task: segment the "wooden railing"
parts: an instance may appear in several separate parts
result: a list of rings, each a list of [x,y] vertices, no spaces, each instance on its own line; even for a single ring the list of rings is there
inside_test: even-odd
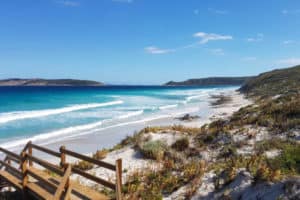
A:
[[[66,149],[63,145],[60,149],[61,157],[61,165],[64,166],[66,162],[66,157],[67,155],[93,164],[116,172],[116,179],[115,183],[112,183],[108,181],[90,174],[77,168],[73,167],[72,168],[72,172],[86,178],[113,190],[116,192],[116,198],[117,200],[121,200],[122,196],[121,191],[122,193],[122,160],[120,159],[116,160],[116,161],[115,165],[98,160],[92,158]]]
[[[20,155],[14,153],[7,150],[3,148],[0,148],[0,151],[4,153],[6,156],[4,160],[0,160],[0,168],[4,167],[20,175],[22,179],[22,184],[23,192],[25,188],[26,188],[35,192],[39,195],[43,194],[43,199],[54,199],[52,200],[60,199],[63,195],[65,199],[69,199],[72,189],[70,182],[70,176],[73,174],[77,174],[98,184],[102,185],[115,191],[117,200],[122,200],[122,160],[118,159],[115,163],[115,165],[98,160],[72,151],[65,148],[64,146],[60,147],[59,153],[54,151],[38,145],[28,142],[22,151]],[[109,181],[93,175],[88,173],[73,166],[66,162],[67,155],[80,160],[82,160],[107,169],[114,171],[116,175],[116,179],[115,184]],[[39,165],[53,173],[54,173],[62,177],[58,186],[41,176],[35,172],[33,167],[34,163]],[[33,150],[37,150],[60,159],[60,165],[55,165],[42,159],[33,156]],[[28,177],[30,176],[39,181],[48,188],[51,188],[55,191],[53,195],[44,191],[38,190],[29,183],[28,182]],[[11,165],[11,160],[20,165],[20,169],[16,168]],[[26,195],[24,192],[24,199]]]
[[[53,200],[58,200],[62,199],[62,198],[66,200],[70,199],[70,194],[71,188],[69,179],[71,174],[71,166],[67,164],[66,171],[56,169],[50,164],[45,161],[40,160],[30,155],[23,151],[20,156],[16,154],[6,150],[0,147],[0,151],[6,154],[7,159],[9,155],[15,161],[20,164],[20,169],[14,167],[9,163],[4,161],[0,161],[1,165],[7,168],[7,172],[13,172],[11,176],[5,176],[2,174],[12,185],[17,187],[17,189],[21,189],[23,193],[23,199],[29,199],[27,194],[27,190],[29,190],[39,197],[39,198]],[[58,186],[52,183],[43,177],[36,173],[32,167],[28,166],[28,161],[35,162],[41,165],[47,169],[51,170],[61,175],[62,175],[62,180]],[[42,183],[43,187],[41,187],[35,183],[29,183],[28,179],[30,176]],[[46,190],[47,187],[54,189],[55,193],[53,194]],[[22,177],[19,182],[17,178],[8,178],[13,177],[17,174]]]

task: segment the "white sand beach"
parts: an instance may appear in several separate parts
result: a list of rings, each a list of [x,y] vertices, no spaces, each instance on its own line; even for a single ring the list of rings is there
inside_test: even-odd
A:
[[[193,120],[188,122],[179,120],[174,118],[166,118],[162,120],[156,120],[140,124],[136,124],[133,126],[127,126],[115,128],[111,130],[106,130],[104,134],[100,134],[97,136],[102,136],[106,135],[111,136],[115,134],[111,142],[116,144],[127,136],[147,126],[153,126],[182,125],[190,127],[199,127],[216,119],[229,117],[229,116],[242,107],[243,107],[252,103],[237,91],[232,91],[225,94],[223,94],[231,97],[231,101],[225,104],[218,106],[210,106],[209,114]],[[145,159],[131,146],[128,146],[121,149],[110,152],[103,161],[114,164],[117,159],[121,158],[123,165],[123,181],[126,182],[126,176],[136,170],[141,170],[144,168],[157,168],[162,167],[157,162]],[[75,139],[66,142],[65,146],[70,149],[82,152],[88,155],[92,155],[95,151],[102,148],[101,141],[94,135],[87,138]],[[154,134],[150,133],[148,134],[151,140],[160,140],[164,141],[168,144],[172,144],[177,139],[183,135],[175,132],[169,131],[171,132],[165,132],[161,134],[157,133]],[[112,171],[101,168],[93,168],[88,172],[108,180],[115,181],[115,175]],[[72,178],[87,186],[96,187],[94,183],[74,174]],[[59,147],[59,143],[54,145],[50,145],[49,147],[54,149]],[[74,163],[77,159],[68,158],[68,162]],[[200,113],[198,112],[188,114],[197,115]],[[112,147],[110,146],[104,146],[105,147]],[[172,196],[176,196],[176,192],[175,194]],[[170,197],[169,199],[174,199]]]

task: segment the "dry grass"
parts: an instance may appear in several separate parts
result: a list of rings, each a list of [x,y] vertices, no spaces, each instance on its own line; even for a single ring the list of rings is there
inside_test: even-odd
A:
[[[185,164],[181,163],[176,165],[172,162],[169,161],[164,163],[165,166],[159,170],[151,169],[151,168],[133,172],[128,177],[128,181],[125,185],[124,190],[125,195],[125,199],[135,200],[140,199],[162,199],[163,194],[170,194],[174,191],[186,184],[192,181],[196,183],[199,181],[204,171],[204,167],[203,162],[192,161]],[[194,191],[189,190],[187,194],[191,195]]]
[[[105,159],[109,151],[110,150],[104,149],[103,149],[101,150],[96,151],[96,153],[94,153],[92,157],[95,159],[100,160],[104,159],[104,157]]]
[[[73,167],[84,171],[92,169],[94,165],[92,163],[85,161],[77,161],[76,163],[71,166]]]

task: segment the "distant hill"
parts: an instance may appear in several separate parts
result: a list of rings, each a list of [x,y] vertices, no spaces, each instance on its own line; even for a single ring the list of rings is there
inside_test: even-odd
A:
[[[6,79],[4,80],[0,80],[0,86],[102,86],[103,84],[104,83],[94,81],[86,80],[66,79]]]
[[[177,82],[171,81],[163,85],[170,86],[201,86],[220,85],[241,85],[245,83],[245,82],[254,77],[210,77],[208,78],[190,79],[185,81],[179,82]]]
[[[268,72],[266,72],[261,74],[256,77],[249,80],[239,89],[240,91],[249,95],[267,96],[271,96],[290,93],[300,93],[300,65],[294,67],[282,69],[275,70]]]

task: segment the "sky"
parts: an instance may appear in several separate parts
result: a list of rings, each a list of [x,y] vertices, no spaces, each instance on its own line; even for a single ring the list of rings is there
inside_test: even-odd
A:
[[[270,70],[300,64],[300,0],[155,0],[1,0],[0,11],[0,78],[65,78],[86,79],[100,81],[110,84],[160,84],[171,80],[179,81],[191,78],[197,78],[213,76],[240,76],[255,75]]]

